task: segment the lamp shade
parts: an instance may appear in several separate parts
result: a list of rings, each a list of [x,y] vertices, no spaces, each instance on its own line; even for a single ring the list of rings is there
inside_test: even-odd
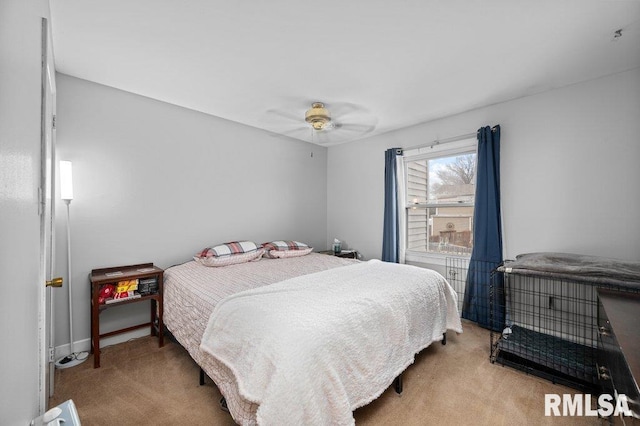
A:
[[[61,200],[73,200],[73,193],[72,170],[72,165],[71,161],[60,161],[60,171],[61,193]]]

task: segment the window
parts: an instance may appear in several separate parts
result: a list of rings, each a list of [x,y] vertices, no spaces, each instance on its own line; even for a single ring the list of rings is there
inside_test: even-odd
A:
[[[404,239],[405,255],[410,260],[419,260],[425,257],[470,256],[473,245],[473,225],[476,178],[476,148],[477,144],[475,140],[466,140],[455,144],[457,146],[438,150],[427,148],[406,152],[403,158],[404,164],[404,179],[406,199],[404,207],[405,213]]]

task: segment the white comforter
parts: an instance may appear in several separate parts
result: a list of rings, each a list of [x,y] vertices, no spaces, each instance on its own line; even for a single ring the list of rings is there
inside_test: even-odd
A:
[[[455,292],[441,275],[426,269],[371,260],[366,262],[302,276],[230,296],[219,303],[211,316],[201,343],[201,348],[227,367],[216,374],[229,374],[234,377],[211,377],[217,382],[236,382],[241,397],[258,405],[256,420],[259,425],[277,425],[354,424],[353,410],[377,398],[414,359],[415,354],[433,342],[439,340],[448,328],[462,333]]]

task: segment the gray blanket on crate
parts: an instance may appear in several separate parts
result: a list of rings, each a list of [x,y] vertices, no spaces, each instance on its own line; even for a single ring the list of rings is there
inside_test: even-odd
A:
[[[640,261],[627,261],[601,257],[563,253],[541,252],[543,253],[531,253],[518,255],[515,261],[507,262],[497,269],[501,272],[550,277],[564,279],[610,285],[617,285],[640,289]]]

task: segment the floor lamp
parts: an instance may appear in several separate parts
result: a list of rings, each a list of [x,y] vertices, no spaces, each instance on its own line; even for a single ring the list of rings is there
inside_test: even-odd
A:
[[[67,219],[66,223],[67,231],[67,279],[68,283],[69,313],[70,347],[71,354],[59,359],[55,364],[57,368],[67,368],[75,366],[81,363],[87,359],[89,354],[85,351],[76,353],[74,349],[73,322],[72,284],[71,273],[71,243],[70,220],[70,204],[73,198],[72,171],[72,163],[69,161],[60,161],[61,199],[66,203],[67,215]]]

